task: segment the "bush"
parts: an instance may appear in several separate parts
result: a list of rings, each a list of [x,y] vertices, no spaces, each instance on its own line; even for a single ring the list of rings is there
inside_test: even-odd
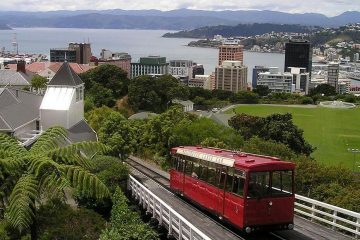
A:
[[[147,240],[158,239],[157,233],[148,225],[142,222],[139,215],[128,207],[128,201],[120,189],[121,188],[116,188],[115,192],[113,196],[112,200],[114,204],[111,213],[111,218],[110,227],[103,231],[100,237],[101,240],[125,240],[132,239],[143,240]]]
[[[310,97],[302,97],[301,100],[301,104],[314,104],[314,102],[312,98]]]
[[[90,210],[81,208],[79,209],[73,209],[68,205],[58,200],[51,200],[46,204],[41,206],[37,214],[38,234],[40,240],[57,239],[77,240],[80,239],[98,239],[101,232],[105,227],[105,220],[98,214]]]

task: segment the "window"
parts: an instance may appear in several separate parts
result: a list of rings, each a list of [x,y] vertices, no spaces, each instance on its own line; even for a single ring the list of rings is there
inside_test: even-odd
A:
[[[172,160],[172,167],[173,169],[177,169],[178,162],[178,158],[177,157],[173,157]]]
[[[194,159],[193,166],[193,171],[191,175],[192,177],[197,178],[200,176],[201,172],[201,167],[199,163],[200,160],[196,159]]]
[[[209,163],[208,172],[207,181],[208,183],[213,185],[216,186],[217,184],[216,178],[217,180],[216,171],[216,165],[212,163]]]
[[[270,172],[254,172],[250,173],[250,178],[248,188],[248,194],[247,194],[249,198],[259,198],[266,197],[271,195],[270,186]]]
[[[234,169],[230,168],[228,171],[228,173],[226,181],[226,191],[231,192],[232,192],[232,187],[233,179]]]
[[[176,170],[180,172],[183,172],[184,170],[184,160],[179,158],[178,160],[177,169]]]
[[[185,174],[190,175],[192,174],[193,163],[192,162],[189,157],[188,159],[187,157],[186,161],[185,170]]]
[[[204,181],[206,182],[207,180],[207,171],[208,167],[207,166],[207,162],[205,161],[200,161],[200,165],[201,165],[200,169],[200,173],[199,178]]]
[[[272,196],[282,196],[291,195],[292,193],[292,171],[275,171],[273,172],[272,173]]]
[[[245,178],[245,172],[236,170],[233,177],[233,183],[232,192],[237,195],[242,196],[244,196],[244,192]]]

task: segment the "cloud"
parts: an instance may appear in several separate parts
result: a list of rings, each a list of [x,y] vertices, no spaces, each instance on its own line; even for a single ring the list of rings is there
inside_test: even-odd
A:
[[[195,1],[191,0],[135,0],[131,1],[125,0],[104,0],[100,1],[94,0],[54,0],[50,1],[46,0],[13,0],[9,1],[0,1],[0,10],[5,11],[41,11],[64,10],[85,10],[89,9],[93,10],[110,9],[124,9],[128,10],[149,9],[169,10],[181,8],[212,10],[269,10],[296,13],[302,13],[306,12],[321,13],[330,16],[338,15],[346,11],[360,11],[360,1],[356,0],[223,0],[220,5],[218,0],[199,0]]]

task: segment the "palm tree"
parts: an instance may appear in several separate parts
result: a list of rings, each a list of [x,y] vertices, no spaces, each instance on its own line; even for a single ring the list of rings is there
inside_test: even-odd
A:
[[[93,174],[89,170],[92,164],[91,159],[96,153],[103,153],[107,150],[104,145],[97,142],[85,142],[70,144],[66,137],[67,132],[64,128],[58,127],[53,127],[44,132],[38,139],[34,145],[28,150],[21,146],[16,139],[0,133],[0,208],[5,209],[5,217],[13,227],[17,228],[21,232],[31,227],[33,236],[33,225],[35,219],[36,207],[43,203],[48,199],[55,197],[60,197],[66,200],[65,191],[74,188],[87,192],[92,196],[99,198],[109,196],[109,192],[106,186]]]

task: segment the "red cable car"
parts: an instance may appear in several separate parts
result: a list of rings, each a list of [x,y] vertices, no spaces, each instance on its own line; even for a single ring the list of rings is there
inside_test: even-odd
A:
[[[205,148],[192,146],[180,147],[171,149],[172,159],[172,166],[170,172],[170,188],[176,192],[179,193],[192,201],[240,229],[244,230],[248,233],[259,230],[266,229],[293,229],[294,207],[294,174],[295,164],[288,162],[282,161],[278,158],[211,148]]]

